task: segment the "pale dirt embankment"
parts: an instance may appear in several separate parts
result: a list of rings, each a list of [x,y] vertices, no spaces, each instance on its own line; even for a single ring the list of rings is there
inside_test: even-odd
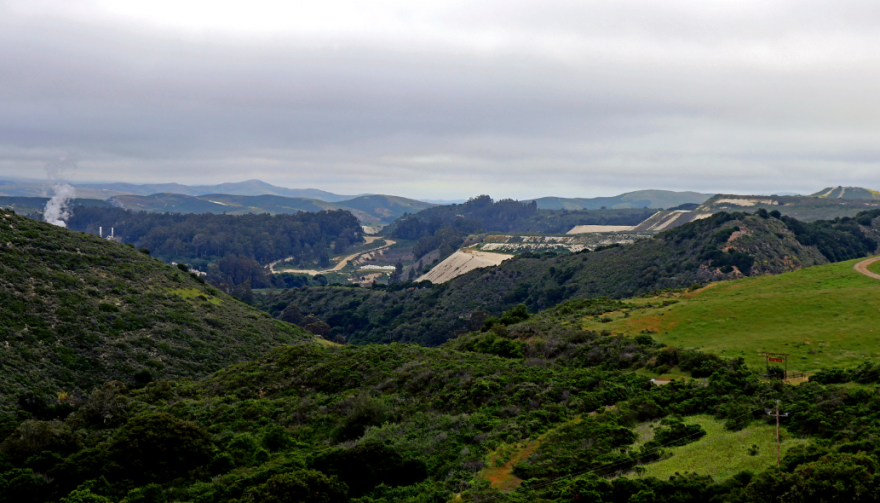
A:
[[[872,264],[880,261],[880,257],[874,257],[859,262],[854,265],[854,269],[858,272],[866,276],[876,279],[880,280],[880,274],[874,273],[867,268]]]
[[[342,269],[351,261],[364,254],[373,252],[384,249],[396,244],[396,241],[385,239],[385,245],[372,249],[359,252],[348,256],[341,259],[333,268],[325,270],[292,270],[288,269],[281,271],[275,271],[274,267],[279,263],[294,258],[292,257],[274,262],[269,265],[272,274],[276,274],[280,272],[284,272],[313,275],[322,274],[338,271]],[[364,236],[367,245],[382,238],[376,236]]]
[[[569,230],[567,234],[601,233],[608,232],[619,232],[632,231],[635,226],[621,226],[599,225],[578,225]]]
[[[428,272],[417,279],[417,281],[422,281],[426,280],[435,283],[443,283],[475,269],[500,265],[503,261],[513,257],[513,255],[497,253],[484,252],[473,250],[461,250],[455,252],[446,259],[438,264]]]

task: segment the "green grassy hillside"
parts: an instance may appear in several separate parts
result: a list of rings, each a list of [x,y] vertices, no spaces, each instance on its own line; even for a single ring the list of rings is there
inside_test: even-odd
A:
[[[3,211],[0,215],[0,394],[0,410],[7,408],[23,393],[56,398],[61,392],[76,400],[98,383],[115,379],[133,384],[154,379],[166,379],[205,375],[231,363],[255,358],[280,345],[312,338],[298,328],[279,322],[182,272],[130,247],[60,228]]]
[[[763,352],[789,353],[789,369],[803,372],[813,372],[825,367],[844,366],[851,367],[880,357],[880,281],[857,273],[852,267],[859,259],[835,264],[811,267],[776,276],[754,277],[713,284],[694,292],[626,301],[634,308],[607,315],[611,321],[585,318],[579,322],[586,328],[605,330],[629,336],[647,333],[661,342],[678,347],[696,348],[728,357],[743,357],[748,364],[757,368],[764,366]]]
[[[724,422],[707,415],[697,415],[686,419],[685,424],[699,424],[707,434],[695,442],[683,446],[670,448],[666,451],[669,457],[658,462],[645,465],[644,476],[668,479],[676,474],[689,473],[712,476],[715,481],[724,481],[741,472],[760,472],[776,465],[776,448],[775,425],[755,423],[739,431],[730,431],[724,427]],[[783,456],[795,447],[805,445],[807,441],[801,438],[792,438],[783,426],[781,430],[781,452]],[[645,438],[649,440],[653,438],[653,429],[659,424],[653,423],[650,432]]]

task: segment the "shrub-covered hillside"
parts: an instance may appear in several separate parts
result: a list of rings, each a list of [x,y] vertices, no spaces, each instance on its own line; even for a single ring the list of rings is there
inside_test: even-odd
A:
[[[880,493],[880,429],[876,417],[880,396],[874,387],[842,387],[809,382],[796,387],[763,380],[739,361],[663,346],[645,335],[632,339],[562,326],[545,317],[529,320],[521,307],[506,313],[487,330],[435,349],[400,344],[333,347],[305,344],[282,347],[253,362],[237,364],[198,381],[154,382],[137,391],[113,382],[95,390],[71,414],[54,421],[26,420],[26,413],[0,420],[0,501],[124,503],[151,501],[214,503],[275,502],[434,503],[463,502],[671,502],[876,501]],[[716,466],[697,465],[696,473],[660,478],[640,476],[659,462],[689,464],[723,440],[725,445],[742,433],[773,431],[765,411],[780,399],[784,408],[782,468],[775,469],[775,453],[755,452],[769,447],[741,445],[730,454],[752,470],[723,476]],[[609,299],[580,300],[560,305],[556,316],[601,316],[622,306]],[[641,371],[675,364],[697,379],[655,387]]]
[[[662,233],[653,238],[594,252],[561,256],[521,255],[496,267],[476,270],[441,285],[419,284],[399,284],[384,288],[359,289],[332,287],[313,287],[287,290],[266,296],[261,300],[263,308],[277,316],[290,304],[296,304],[303,313],[314,315],[330,325],[332,338],[340,335],[355,343],[401,341],[437,346],[457,333],[478,328],[487,314],[496,315],[522,302],[533,313],[574,298],[605,296],[616,298],[630,297],[665,288],[684,288],[694,284],[753,275],[776,274],[809,266],[864,256],[876,251],[880,227],[876,213],[864,214],[858,218],[805,224],[790,218],[764,212],[758,215],[720,213]]]
[[[130,247],[22,217],[4,210],[0,213],[0,410],[7,409],[20,398],[35,410],[51,404],[75,402],[95,384],[114,379],[134,385],[152,380],[205,375],[231,363],[255,358],[275,347],[309,337],[298,328],[276,320],[220,292],[182,270],[174,268]]]

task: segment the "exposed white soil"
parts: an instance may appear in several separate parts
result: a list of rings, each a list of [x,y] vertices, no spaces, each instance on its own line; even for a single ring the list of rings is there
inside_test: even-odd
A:
[[[674,212],[662,219],[658,222],[650,227],[648,230],[657,231],[661,231],[666,229],[680,218],[686,212]]]
[[[489,243],[478,246],[482,251],[505,252],[529,250],[535,251],[554,250],[564,249],[570,252],[575,253],[588,248],[584,245],[578,244],[570,244],[542,243]],[[613,244],[609,240],[606,244]]]
[[[438,264],[425,274],[415,280],[422,281],[426,280],[436,284],[443,283],[461,275],[476,269],[481,268],[497,266],[505,260],[512,258],[513,255],[478,251],[474,250],[461,250],[455,252],[446,259]]]
[[[574,227],[566,233],[569,234],[596,233],[615,232],[622,232],[634,230],[634,226],[619,226],[597,225],[580,225]]]
[[[383,266],[370,264],[368,265],[364,265],[358,268],[358,270],[364,270],[385,271],[394,271],[396,266]]]
[[[721,204],[729,204],[746,207],[753,206],[760,204],[771,205],[778,205],[779,203],[771,199],[738,199],[740,198],[735,199],[731,198],[732,199],[720,199],[712,203],[716,205]]]

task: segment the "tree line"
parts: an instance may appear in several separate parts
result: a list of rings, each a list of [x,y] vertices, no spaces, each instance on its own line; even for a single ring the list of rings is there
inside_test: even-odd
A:
[[[152,255],[166,261],[184,262],[203,270],[211,263],[230,255],[244,256],[263,265],[292,256],[295,264],[304,264],[326,257],[331,249],[338,254],[350,246],[363,241],[360,223],[349,211],[339,210],[272,215],[264,214],[229,215],[225,214],[181,214],[137,212],[116,208],[77,207],[68,224],[69,229],[96,234],[102,226],[105,237],[113,227],[116,237],[139,248],[149,249]]]

